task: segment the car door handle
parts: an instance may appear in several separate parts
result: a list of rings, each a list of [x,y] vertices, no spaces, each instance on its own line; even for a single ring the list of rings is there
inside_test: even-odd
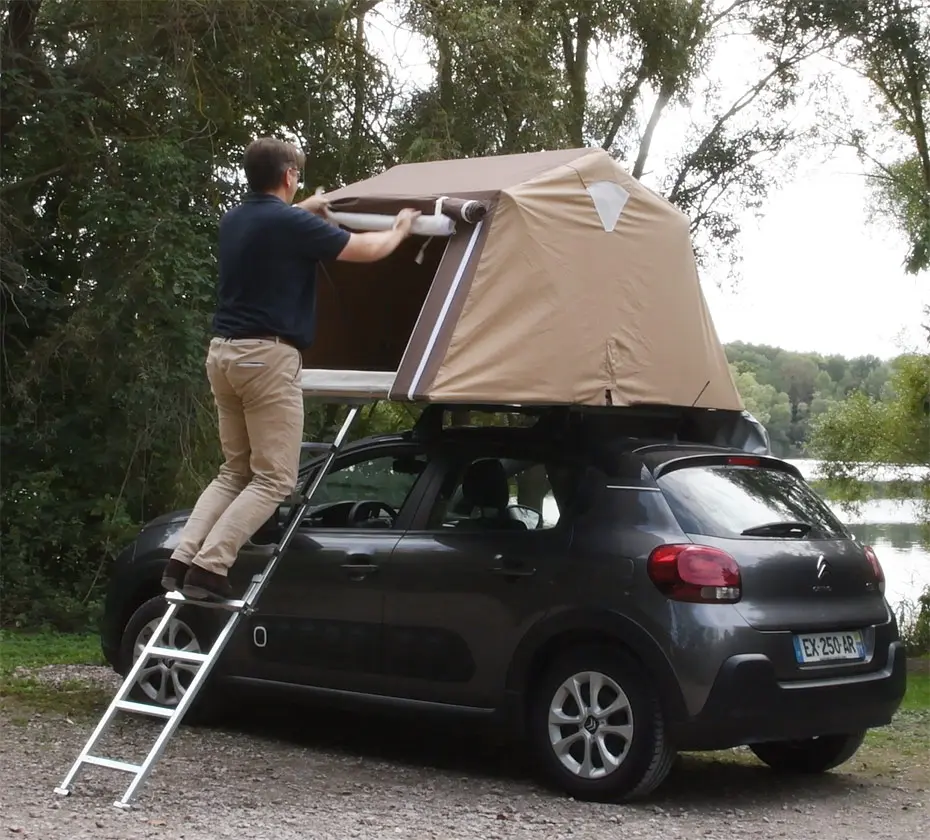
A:
[[[378,565],[366,563],[346,563],[341,566],[348,574],[351,580],[361,580],[369,575],[378,571],[380,567]]]
[[[527,568],[512,566],[506,566],[502,567],[494,567],[489,570],[495,574],[507,577],[512,577],[531,576],[535,574],[536,570],[535,568]]]
[[[489,568],[491,573],[508,577],[522,577],[534,575],[537,569],[525,567],[521,564],[505,562],[500,554],[494,557],[494,561],[503,561],[500,565]]]

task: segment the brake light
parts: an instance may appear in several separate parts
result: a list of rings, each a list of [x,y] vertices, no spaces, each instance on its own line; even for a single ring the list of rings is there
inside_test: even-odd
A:
[[[672,600],[702,603],[733,603],[739,601],[741,594],[741,578],[739,566],[733,557],[721,549],[693,544],[660,545],[652,551],[648,559],[647,568],[649,577],[660,591]]]
[[[876,580],[880,592],[884,595],[885,589],[885,578],[882,567],[875,552],[871,546],[864,546],[864,552],[869,562]]]
[[[752,457],[736,456],[727,457],[727,464],[730,465],[739,466],[756,467],[760,465],[760,459]]]

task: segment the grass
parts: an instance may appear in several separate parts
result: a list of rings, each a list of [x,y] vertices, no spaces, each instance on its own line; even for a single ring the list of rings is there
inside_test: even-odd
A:
[[[42,681],[33,676],[17,673],[19,668],[32,669],[48,665],[105,665],[97,636],[89,634],[27,633],[0,630],[0,709],[9,711],[14,721],[25,722],[31,714],[54,713],[68,715],[91,715],[101,711],[110,699],[107,691],[79,680],[63,680],[53,685]]]
[[[51,664],[86,664],[101,665],[105,664],[98,636],[90,634],[34,633],[16,632],[0,630],[0,679],[10,675],[17,667],[38,667]]]

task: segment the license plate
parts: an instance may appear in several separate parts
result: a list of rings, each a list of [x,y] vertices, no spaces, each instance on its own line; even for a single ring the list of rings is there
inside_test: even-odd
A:
[[[797,661],[801,664],[817,663],[833,661],[865,660],[866,653],[861,631],[844,631],[839,632],[808,634],[802,634],[794,636],[794,645]]]

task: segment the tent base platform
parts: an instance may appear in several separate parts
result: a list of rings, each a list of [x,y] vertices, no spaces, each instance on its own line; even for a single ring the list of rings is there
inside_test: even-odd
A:
[[[337,370],[304,368],[301,372],[300,384],[305,397],[320,399],[329,399],[346,404],[388,400],[396,375],[394,371]]]

